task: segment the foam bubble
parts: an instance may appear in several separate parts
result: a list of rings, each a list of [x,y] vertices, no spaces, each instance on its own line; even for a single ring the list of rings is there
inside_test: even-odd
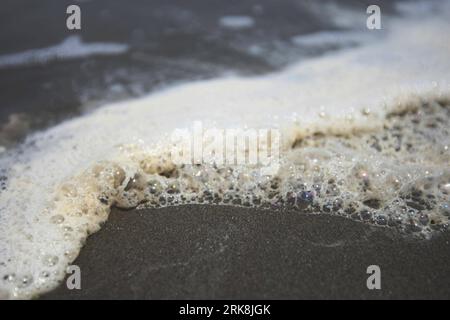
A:
[[[448,33],[448,5],[439,12],[445,17],[422,18],[420,24],[406,19],[392,21],[387,36],[361,46],[296,64],[274,74],[250,78],[233,77],[185,84],[142,98],[105,106],[91,113],[30,136],[20,148],[3,152],[0,164],[0,297],[29,298],[53,288],[64,278],[66,268],[76,257],[88,235],[97,231],[108,216],[111,206],[126,208],[177,205],[187,203],[209,203],[280,208],[314,212],[328,212],[427,237],[437,230],[444,230],[448,224],[449,144],[449,79],[450,71]],[[276,128],[282,131],[282,146],[279,171],[270,176],[262,174],[257,166],[176,165],[171,161],[169,136],[176,128],[188,128],[196,120],[201,120],[205,127],[240,128]]]

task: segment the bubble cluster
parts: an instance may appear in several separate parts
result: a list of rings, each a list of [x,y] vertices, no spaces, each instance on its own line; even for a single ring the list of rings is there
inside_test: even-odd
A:
[[[190,165],[175,165],[171,160],[169,150],[160,149],[155,153],[136,145],[121,146],[121,154],[111,160],[98,162],[80,174],[65,180],[49,197],[44,210],[26,223],[34,223],[36,228],[30,230],[14,224],[14,237],[8,239],[2,250],[7,250],[16,243],[31,243],[45,234],[51,241],[23,259],[4,251],[1,257],[9,257],[7,261],[0,261],[0,297],[28,298],[39,292],[51,289],[64,277],[65,267],[73,261],[89,235],[99,230],[112,208],[132,209],[153,208],[190,204],[229,205],[305,213],[323,213],[337,215],[377,226],[396,229],[403,233],[427,239],[435,233],[449,229],[450,207],[450,99],[441,98],[422,98],[400,106],[385,116],[382,129],[367,131],[351,131],[346,134],[315,131],[305,135],[303,130],[280,155],[278,171],[271,175],[265,174],[260,165],[218,165],[209,163]],[[16,183],[26,183],[25,179]],[[60,256],[54,252],[64,252]]]
[[[116,196],[115,205],[122,208],[143,208],[190,204],[213,204],[296,210],[303,212],[335,214],[378,226],[393,227],[405,233],[427,238],[435,231],[446,230],[449,225],[449,213],[450,153],[446,147],[450,141],[449,127],[450,111],[448,100],[425,100],[411,104],[387,115],[382,130],[376,132],[345,135],[327,135],[318,133],[308,136],[304,136],[282,155],[280,168],[277,174],[270,176],[262,175],[259,166],[219,166],[207,164],[174,166],[167,156],[160,157],[161,165],[155,165],[158,161],[141,153],[135,160],[140,164],[139,171],[126,182],[126,188]],[[152,163],[155,169],[149,170],[147,163]],[[163,168],[170,168],[170,175]]]
[[[450,100],[442,98],[422,99],[402,106],[387,114],[380,131],[352,131],[347,134],[315,132],[306,136],[303,131],[280,155],[278,172],[266,175],[259,165],[216,165],[211,163],[191,165],[175,165],[171,160],[169,150],[159,150],[155,153],[135,145],[121,147],[121,154],[114,160],[98,162],[90,168],[63,183],[51,195],[45,210],[38,217],[40,226],[35,233],[21,232],[6,245],[12,245],[13,241],[31,242],[39,238],[41,232],[58,235],[47,250],[45,246],[22,261],[11,255],[8,261],[0,261],[1,295],[19,298],[32,297],[36,291],[44,291],[54,287],[58,279],[63,279],[65,267],[73,261],[89,235],[99,230],[113,206],[124,209],[155,208],[188,204],[229,205],[305,213],[324,213],[337,215],[381,227],[394,228],[405,234],[429,239],[436,232],[447,230],[449,226],[450,162]],[[40,261],[39,265],[33,265],[33,272],[22,273],[18,270],[29,270],[27,264],[31,261]],[[59,255],[51,253],[60,250],[65,254]]]

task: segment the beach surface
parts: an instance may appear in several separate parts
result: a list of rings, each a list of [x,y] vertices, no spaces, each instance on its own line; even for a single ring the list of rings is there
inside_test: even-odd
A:
[[[284,212],[223,206],[191,205],[148,210],[113,211],[103,228],[89,238],[80,255],[74,262],[81,270],[81,290],[68,290],[64,282],[54,291],[44,295],[41,299],[450,299],[450,280],[448,276],[450,261],[450,233],[442,233],[430,240],[412,239],[401,235],[392,229],[371,226],[340,217],[323,214],[308,215],[297,212]],[[379,265],[381,272],[381,290],[368,290],[366,283],[368,276],[367,267],[371,265]]]

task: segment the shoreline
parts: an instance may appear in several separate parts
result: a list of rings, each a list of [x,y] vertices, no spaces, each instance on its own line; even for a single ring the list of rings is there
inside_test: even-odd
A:
[[[330,212],[382,226],[400,226],[404,230],[427,238],[449,227],[449,120],[448,77],[450,70],[445,34],[450,8],[445,2],[438,5],[383,5],[383,31],[366,34],[366,6],[351,1],[342,6],[284,3],[235,4],[236,13],[254,20],[241,31],[219,23],[231,15],[226,4],[174,4],[110,5],[102,1],[83,5],[86,27],[73,38],[73,32],[54,27],[65,21],[43,18],[39,35],[29,26],[37,17],[60,17],[67,7],[45,1],[38,11],[20,14],[10,27],[1,56],[27,63],[1,69],[0,83],[5,90],[0,118],[0,243],[0,298],[32,298],[56,286],[66,274],[67,266],[78,254],[88,235],[93,234],[75,262],[82,268],[83,289],[79,292],[60,289],[44,295],[42,299],[61,298],[235,298],[448,297],[449,230],[425,243],[407,239],[389,229],[373,227],[334,216],[305,213]],[[164,138],[171,132],[182,130],[200,119],[207,126],[250,128],[258,136],[256,129],[281,128],[289,139],[278,176],[266,175],[256,168],[216,168],[203,158],[204,167],[177,165],[165,150],[173,144]],[[77,52],[106,43],[123,44],[129,51],[114,55],[67,56],[51,61],[35,59],[55,52],[65,38],[65,50]],[[367,266],[381,265],[383,291],[371,291],[366,289]],[[273,205],[272,210],[210,206],[205,203]],[[24,6],[17,4],[5,6],[6,15]],[[401,105],[411,94],[414,105]],[[107,222],[111,206],[132,210],[124,211],[113,210]],[[147,210],[132,209],[145,201]],[[299,208],[291,214],[281,208]],[[168,204],[185,204],[179,207],[164,207]],[[123,24],[113,24],[119,15]],[[415,23],[420,12],[421,26]]]

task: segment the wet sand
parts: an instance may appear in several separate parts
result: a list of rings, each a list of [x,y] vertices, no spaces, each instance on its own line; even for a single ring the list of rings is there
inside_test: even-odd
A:
[[[371,226],[340,217],[322,214],[308,215],[297,212],[281,212],[222,206],[193,205],[159,209],[123,211],[114,210],[102,230],[88,238],[86,245],[74,263],[81,268],[81,290],[68,290],[64,283],[57,289],[41,297],[43,299],[380,299],[450,299],[450,293],[450,233],[443,233],[430,240],[420,240],[407,238],[390,229]],[[366,270],[369,265],[379,265],[381,269],[381,290],[368,290],[366,284],[367,276]]]

